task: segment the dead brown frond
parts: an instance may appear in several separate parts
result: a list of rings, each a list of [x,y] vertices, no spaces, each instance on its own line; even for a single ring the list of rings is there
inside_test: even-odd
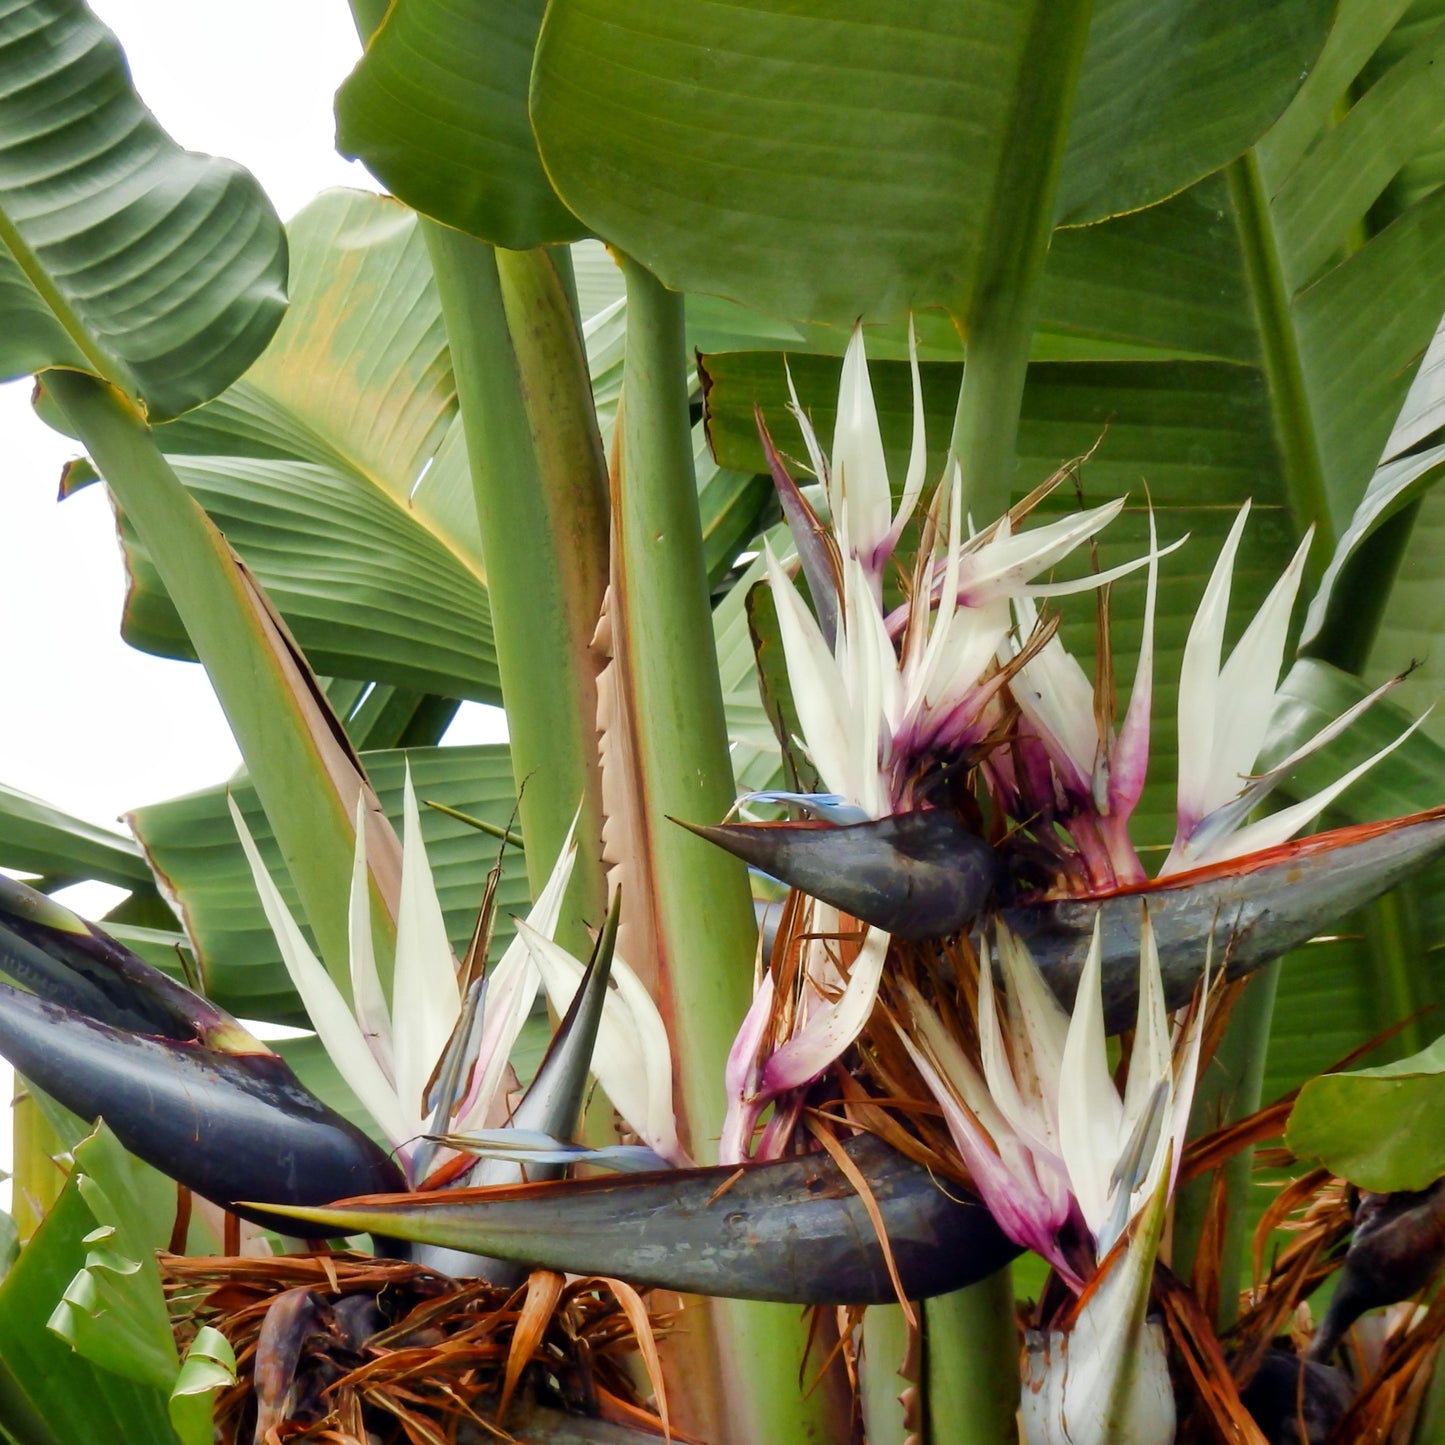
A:
[[[1262,1217],[1254,1238],[1255,1282],[1246,1307],[1230,1333],[1236,1347],[1233,1364],[1234,1374],[1242,1388],[1248,1384],[1276,1337],[1283,1334],[1299,1306],[1338,1265],[1338,1251],[1349,1235],[1354,1215],[1343,1184],[1321,1168],[1285,1183]],[[1279,1230],[1291,1235],[1266,1273],[1263,1259],[1271,1238]]]
[[[637,1291],[618,1281],[594,1278],[567,1283],[562,1275],[539,1270],[517,1291],[453,1279],[413,1264],[348,1254],[257,1259],[162,1257],[162,1271],[182,1344],[203,1324],[217,1328],[230,1340],[238,1361],[238,1382],[217,1397],[218,1437],[228,1445],[301,1440],[343,1444],[454,1445],[460,1439],[514,1440],[510,1427],[540,1407],[593,1416],[670,1439],[655,1337],[671,1323],[650,1313]],[[656,1411],[639,1395],[631,1365],[640,1356],[657,1398]]]
[[[1267,1441],[1240,1399],[1239,1390],[1215,1332],[1211,1317],[1204,1311],[1194,1293],[1163,1266],[1156,1266],[1155,1298],[1162,1310],[1166,1332],[1193,1385],[1193,1420],[1198,1429],[1181,1431],[1181,1439],[1197,1438],[1202,1430],[1223,1445],[1267,1445]]]

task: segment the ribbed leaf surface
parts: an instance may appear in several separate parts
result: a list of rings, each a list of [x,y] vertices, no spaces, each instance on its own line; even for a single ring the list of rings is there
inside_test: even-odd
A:
[[[909,3],[671,5],[663,0],[553,0],[542,29],[533,75],[532,114],[547,167],[565,202],[601,236],[637,257],[673,288],[727,296],[787,318],[849,322],[860,313],[882,319],[930,305],[966,313],[994,224],[1041,177],[1017,173],[1040,67],[1067,61],[1034,50],[1040,7],[983,0],[921,9]],[[1249,0],[1111,0],[1095,7],[1062,183],[1066,218],[1093,219],[1157,202],[1240,154],[1280,112],[1323,42],[1332,7],[1320,0],[1274,4],[1264,20]]]
[[[424,214],[508,248],[519,250],[578,239],[586,230],[557,197],[541,165],[526,109],[532,54],[545,5],[539,0],[402,0],[389,6],[384,22],[368,43],[367,53],[337,94],[337,146],[346,155],[359,158],[393,193]]]
[[[180,908],[197,949],[206,993],[238,1016],[307,1025],[264,916],[226,808],[224,789],[218,788],[137,810],[130,819],[151,861]],[[502,827],[511,823],[515,798],[507,749],[503,745],[371,753],[363,761],[388,815],[400,833],[404,766],[409,757],[418,798],[438,801]],[[476,919],[486,874],[500,846],[496,840],[432,809],[422,808],[423,831],[454,950],[465,947]],[[230,788],[280,888],[294,912],[295,895],[265,818],[248,783],[238,780]],[[527,882],[520,853],[508,848],[504,876],[499,892],[495,946],[501,947],[512,932],[511,916],[528,908]]]
[[[187,153],[169,139],[132,89],[124,58],[112,34],[77,0],[5,0],[0,5],[0,373],[7,378],[58,365],[88,370],[114,383],[155,418],[171,417],[218,394],[246,368],[273,333],[285,307],[286,247],[278,219],[253,177],[232,162]]]

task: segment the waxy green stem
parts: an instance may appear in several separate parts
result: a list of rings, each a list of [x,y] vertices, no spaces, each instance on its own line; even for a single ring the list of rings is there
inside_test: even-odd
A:
[[[860,1367],[860,1402],[867,1445],[904,1445],[911,1433],[905,1425],[906,1411],[899,1397],[907,1386],[900,1372],[908,1351],[908,1324],[899,1305],[869,1307],[864,1316],[862,1361]]]
[[[589,950],[583,922],[600,923],[605,910],[605,882],[600,864],[601,793],[596,750],[596,660],[590,648],[606,582],[608,517],[605,477],[584,354],[562,277],[547,252],[499,252],[484,241],[423,221],[449,341],[480,524],[499,670],[508,718],[514,778],[522,791],[519,810],[533,897],[545,881],[580,802],[579,861],[558,941],[581,956]]]
[[[1257,155],[1251,150],[1225,169],[1246,280],[1253,303],[1276,436],[1288,496],[1300,534],[1313,521],[1316,529],[1306,570],[1305,595],[1313,591],[1335,549],[1337,532],[1330,508],[1313,416],[1308,396],[1290,302]]]
[[[979,1284],[924,1302],[924,1384],[930,1445],[1017,1445],[1016,1417],[1020,1399],[1019,1344],[1015,1321],[1011,1270],[1007,1267]]]
[[[951,445],[960,466],[965,507],[979,518],[999,516],[1010,504],[1014,483],[1018,432],[1029,358],[1076,89],[1093,11],[1092,0],[1063,0],[1036,6],[1023,70],[1033,83],[1020,88],[986,234],[990,237],[965,323],[966,359]],[[955,1441],[978,1445],[1015,1438],[1018,1368],[1010,1272],[1006,1271],[968,1290],[929,1303],[925,1315],[926,1377],[934,1442]]]
[[[744,869],[735,859],[671,823],[668,818],[715,821],[725,816],[733,801],[732,771],[714,649],[688,405],[683,300],[639,265],[624,257],[628,312],[624,382],[612,492],[615,549],[613,623],[628,663],[617,683],[625,702],[636,760],[638,866],[647,869],[640,896],[650,904],[658,954],[659,992],[673,1037],[689,1147],[700,1158],[710,1152],[724,1122],[725,1097],[721,1082],[732,1038],[750,1002],[756,927]],[[807,1325],[787,1306],[716,1300],[710,1314],[720,1368],[716,1401],[730,1442],[828,1440],[840,1437],[834,1398],[826,1386],[802,1396]]]
[[[1093,10],[1092,0],[1062,0],[1035,6],[1032,31],[1021,69],[1031,82],[1020,87],[985,234],[988,238],[965,322],[966,362],[951,446],[960,464],[966,508],[979,518],[996,516],[1008,508],[1013,487],[1019,418],[1074,97]]]
[[[617,546],[615,622],[625,634],[629,668],[624,684],[636,744],[643,836],[662,973],[667,980],[692,1148],[704,1152],[722,1127],[725,1102],[720,1084],[734,1032],[750,1002],[756,927],[744,868],[736,860],[668,820],[720,820],[733,805],[733,784],[722,698],[711,642],[712,630],[689,423],[682,299],[629,259],[623,263],[628,289],[628,323],[618,463],[612,481]]]
[[[221,703],[273,830],[326,966],[344,994],[349,997],[348,905],[352,862],[357,778],[339,722],[265,617],[222,536],[170,467],[148,426],[118,391],[94,377],[64,370],[46,371],[42,381],[79,437],[152,558]],[[377,939],[394,939],[394,918],[373,892],[373,927]]]

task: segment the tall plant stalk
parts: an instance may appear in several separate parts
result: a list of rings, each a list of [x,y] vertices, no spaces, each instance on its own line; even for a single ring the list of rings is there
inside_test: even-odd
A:
[[[1020,92],[1005,148],[1010,160],[1001,168],[992,206],[992,219],[973,302],[963,321],[967,360],[950,444],[960,466],[967,506],[978,516],[996,516],[1008,507],[1014,478],[1018,427],[1046,257],[1053,228],[1054,208],[1075,93],[1093,9],[1092,0],[1067,0],[1061,4],[1037,6],[1023,69],[1032,82]]]
[[[620,647],[617,687],[631,743],[635,811],[622,878],[637,877],[632,904],[647,911],[659,969],[658,988],[673,1036],[688,1142],[699,1158],[710,1153],[723,1121],[725,1098],[720,1082],[734,1033],[749,1003],[757,932],[745,873],[739,862],[678,828],[670,819],[719,819],[733,804],[732,776],[719,679],[708,639],[711,625],[688,409],[682,296],[663,287],[645,268],[625,258],[628,322],[622,403],[612,481],[614,537],[612,626]],[[739,1442],[838,1439],[834,1395],[822,1387],[806,1398],[801,1393],[809,1331],[794,1309],[746,1302],[715,1301],[710,1309],[718,1354],[716,1439]]]
[[[265,600],[236,561],[223,536],[176,476],[146,423],[120,392],[97,378],[59,368],[47,373],[45,383],[145,544],[204,664],[250,771],[328,969],[345,995],[350,993],[347,919],[356,798],[363,779],[350,743]],[[399,881],[399,849],[394,834],[374,821],[368,837],[374,882],[386,878],[373,891],[373,925],[379,940],[394,938],[394,902]]]
[[[588,951],[583,920],[598,924],[605,912],[605,886],[600,864],[601,788],[597,759],[597,665],[591,646],[607,576],[608,502],[586,365],[564,281],[547,252],[499,252],[482,240],[424,221],[452,358],[481,532],[497,650],[529,876],[534,896],[545,881],[579,805],[580,865],[573,876],[572,907],[558,939],[578,953]]]
[[[1037,8],[1023,70],[1034,82],[1020,94],[1007,147],[1011,159],[1000,172],[980,278],[965,324],[966,358],[950,447],[960,466],[966,506],[977,516],[997,516],[1009,507],[1014,482],[1018,430],[1041,286],[1052,231],[1058,184],[1093,7],[1092,0],[1069,0]],[[929,1302],[924,1319],[926,1359],[949,1362],[947,1368],[928,1368],[929,1402],[936,1384],[946,1402],[938,1421],[967,1421],[976,1434],[935,1437],[984,1442],[1009,1437],[1017,1390],[1004,1402],[999,1381],[1016,1379],[1011,1273],[1006,1269],[994,1278],[946,1300]],[[1004,1358],[1010,1361],[1007,1372],[991,1368]]]

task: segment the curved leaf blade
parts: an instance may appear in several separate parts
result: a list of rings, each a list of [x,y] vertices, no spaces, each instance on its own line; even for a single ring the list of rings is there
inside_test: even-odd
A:
[[[587,230],[558,199],[541,165],[527,114],[527,94],[534,48],[545,5],[538,0],[507,4],[491,0],[403,0],[390,6],[365,55],[336,95],[337,145],[342,154],[361,160],[395,195],[425,215],[511,250],[579,240]]]
[[[1333,1172],[1365,1189],[1383,1192],[1424,1189],[1445,1173],[1445,1039],[1438,1039],[1425,1050],[1399,1062],[1343,1074],[1328,1074],[1305,1085],[1290,1117],[1286,1141],[1293,1152],[1303,1158],[1319,1158]],[[1381,1128],[1381,1119],[1389,1119],[1390,1128]]]
[[[255,358],[277,326],[285,306],[286,247],[278,219],[253,177],[232,162],[187,153],[169,139],[131,87],[125,60],[112,34],[77,0],[7,0],[0,8],[0,129],[7,141],[0,173],[0,372],[9,378],[54,365],[88,370],[114,384],[153,417],[173,416],[218,394]]]
[[[1335,9],[1334,0],[1297,0],[1261,7],[1250,0],[1171,0],[1142,5],[1130,0],[1100,0],[1095,9],[1064,163],[1056,219],[1062,225],[1086,224],[1149,206],[1227,164],[1254,142],[1282,113],[1320,52]]]
[[[97,879],[123,888],[150,887],[153,880],[137,846],[130,838],[86,822],[25,793],[0,785],[0,866],[49,877]]]
[[[664,0],[567,0],[549,7],[533,68],[532,112],[545,163],[564,200],[597,231],[677,289],[727,296],[774,316],[849,324],[861,313],[880,320],[935,305],[965,316],[995,249],[999,217],[1026,214],[1029,195],[1047,195],[1052,154],[1021,140],[1037,98],[1041,7],[983,1],[921,10],[901,0],[883,4],[671,6]],[[1247,0],[1112,0],[1094,12],[1062,183],[1066,217],[1087,221],[1158,202],[1243,152],[1277,116],[1324,39],[1331,10],[1328,0],[1293,0],[1272,7],[1267,25]],[[1070,41],[1062,28],[1042,41],[1050,63]]]

